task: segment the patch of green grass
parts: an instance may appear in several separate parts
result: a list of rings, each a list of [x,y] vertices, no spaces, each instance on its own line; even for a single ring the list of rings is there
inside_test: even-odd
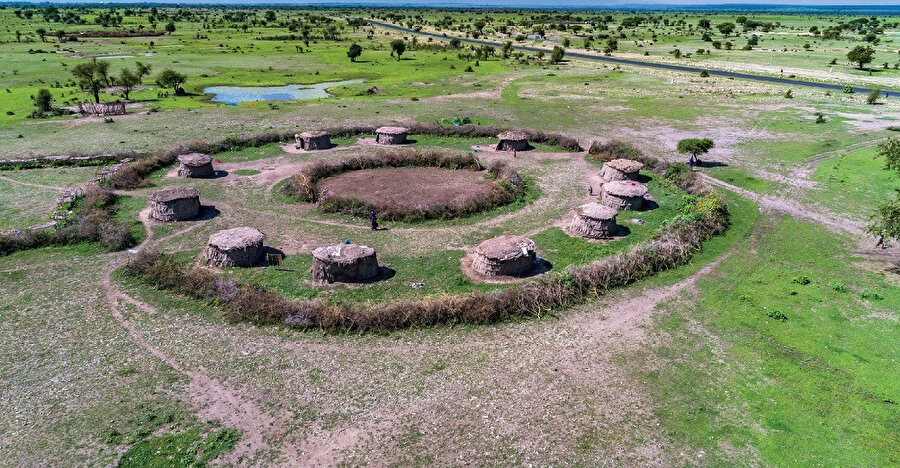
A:
[[[709,175],[728,183],[760,194],[771,193],[774,187],[778,185],[769,180],[752,176],[736,168],[729,166],[719,166],[704,169]]]
[[[655,329],[675,338],[653,350],[655,357],[679,363],[653,372],[639,372],[661,406],[658,413],[664,432],[692,451],[705,450],[705,463],[720,464],[751,447],[763,463],[775,465],[803,465],[825,460],[836,465],[892,465],[900,461],[894,449],[900,437],[895,420],[900,393],[893,376],[900,372],[900,339],[894,322],[876,316],[895,316],[900,307],[900,294],[882,275],[850,266],[857,260],[843,248],[846,240],[824,230],[790,219],[768,219],[711,277],[698,283],[701,293],[696,301],[672,305],[670,312],[659,316]],[[884,298],[870,302],[828,285],[847,283]],[[802,270],[811,282],[800,288],[790,280]]]
[[[874,205],[888,199],[895,188],[900,188],[900,181],[888,171],[883,170],[884,158],[876,158],[877,151],[874,147],[849,153],[820,162],[811,179],[819,185],[806,193],[809,201],[832,210],[847,213],[856,218],[864,218],[869,215]]]
[[[146,239],[146,232],[144,227],[139,218],[139,212],[145,208],[147,204],[147,199],[138,196],[124,195],[117,195],[114,219],[118,224],[129,227],[131,233],[138,245]]]
[[[178,434],[170,434],[144,439],[136,444],[124,454],[118,466],[122,468],[138,467],[145,468],[165,468],[184,467],[199,468],[214,460],[224,453],[232,449],[239,439],[239,432],[229,429],[223,429],[203,437],[198,430],[194,429]]]
[[[235,171],[234,170],[234,174],[241,176],[251,176],[256,175],[261,173],[261,171],[252,169],[240,169]]]
[[[248,162],[268,158],[282,154],[281,144],[274,143],[256,147],[249,147],[223,152],[217,153],[212,156],[214,161],[219,160],[226,163]]]

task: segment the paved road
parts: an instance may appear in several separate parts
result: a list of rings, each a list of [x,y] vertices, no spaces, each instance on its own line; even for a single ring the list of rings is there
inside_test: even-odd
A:
[[[843,85],[805,81],[794,79],[776,77],[718,70],[706,70],[711,75],[741,79],[745,79],[801,87],[807,87],[835,91],[843,91]],[[587,54],[578,52],[567,52],[566,57],[585,60],[678,71],[698,74],[705,69],[689,66],[685,66]],[[501,43],[476,39],[472,39],[420,31],[384,22],[368,19],[366,21],[372,25],[407,33],[446,40],[456,39],[467,43],[497,47],[502,47]],[[525,46],[512,46],[517,50],[529,52],[552,52],[548,49]],[[854,91],[858,93],[870,93],[871,88],[854,87]]]

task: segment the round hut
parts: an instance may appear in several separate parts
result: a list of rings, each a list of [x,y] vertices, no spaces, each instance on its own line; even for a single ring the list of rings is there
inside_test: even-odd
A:
[[[617,228],[616,221],[617,209],[594,202],[577,207],[575,211],[575,215],[569,226],[570,231],[580,236],[588,238],[607,238],[613,236],[616,232]]]
[[[377,261],[375,248],[362,245],[341,243],[323,246],[319,247],[312,251],[313,263],[311,270],[312,275],[315,280],[331,283],[336,282],[345,282],[350,283],[368,280],[378,275],[380,269]]]
[[[637,161],[626,159],[615,159],[604,163],[601,172],[601,176],[605,181],[628,180],[638,180],[639,172],[645,165]]]
[[[500,151],[523,151],[530,148],[527,138],[527,136],[524,132],[512,131],[507,131],[496,136],[499,140],[495,150]]]
[[[208,265],[220,267],[249,267],[258,263],[262,258],[264,252],[263,243],[265,235],[257,229],[249,227],[239,227],[217,232],[210,237],[204,253]]]
[[[178,221],[191,219],[197,216],[200,210],[199,191],[193,188],[185,186],[173,186],[155,192],[150,196],[151,212],[151,217],[160,221]]]
[[[639,210],[643,209],[644,199],[648,192],[647,187],[640,183],[632,181],[612,181],[604,184],[601,199],[602,204],[616,209]]]
[[[407,136],[410,129],[403,127],[396,127],[388,126],[386,127],[381,127],[376,130],[376,143],[387,145],[398,145],[407,143]]]
[[[521,276],[528,273],[535,265],[536,256],[535,251],[535,243],[526,237],[514,235],[502,235],[483,242],[476,248],[472,265],[472,270],[482,275],[489,276]]]
[[[176,157],[179,163],[178,176],[188,178],[197,178],[212,177],[215,173],[213,169],[211,157],[205,154],[199,153],[191,153]]]
[[[329,133],[324,131],[307,131],[296,135],[295,136],[297,149],[310,150],[319,150],[330,149],[332,146]]]

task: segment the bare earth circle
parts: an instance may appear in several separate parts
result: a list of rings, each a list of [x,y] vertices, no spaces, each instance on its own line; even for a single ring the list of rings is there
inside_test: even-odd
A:
[[[355,198],[377,207],[399,207],[412,210],[445,205],[463,205],[487,195],[493,182],[483,178],[483,173],[466,170],[454,170],[429,167],[413,167],[409,168],[382,168],[352,171],[321,180],[316,184],[320,195]]]

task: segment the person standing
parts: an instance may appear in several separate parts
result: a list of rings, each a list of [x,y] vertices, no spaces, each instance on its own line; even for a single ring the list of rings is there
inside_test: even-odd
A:
[[[378,229],[378,225],[375,211],[374,210],[370,210],[369,216],[370,222],[370,228],[373,232],[374,231]]]

